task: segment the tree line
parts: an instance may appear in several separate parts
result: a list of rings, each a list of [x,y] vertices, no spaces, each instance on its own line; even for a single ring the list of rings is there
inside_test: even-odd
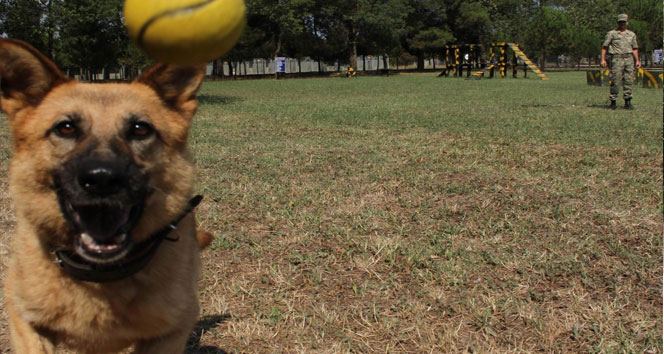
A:
[[[234,49],[214,64],[217,73],[220,60],[232,62],[281,56],[296,58],[309,58],[323,62],[334,62],[356,66],[357,55],[382,55],[403,63],[415,63],[422,70],[426,58],[441,58],[445,44],[463,43],[517,42],[531,58],[537,58],[543,64],[546,57],[565,55],[579,63],[583,60],[593,61],[597,56],[605,33],[616,26],[616,15],[624,12],[630,15],[630,29],[637,32],[641,53],[647,54],[662,45],[662,0],[656,0],[401,0],[247,0],[247,29]],[[128,40],[122,17],[123,0],[0,0],[0,34],[29,42],[54,60],[60,67],[86,74],[105,72],[121,67],[136,71],[151,61]]]

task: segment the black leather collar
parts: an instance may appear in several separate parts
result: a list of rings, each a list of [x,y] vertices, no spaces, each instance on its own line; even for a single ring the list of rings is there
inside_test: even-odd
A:
[[[168,225],[155,233],[146,240],[134,245],[123,261],[109,264],[98,264],[87,261],[71,250],[65,249],[61,249],[54,251],[56,259],[55,263],[59,264],[65,273],[78,280],[89,282],[102,283],[116,281],[130,276],[141,270],[152,258],[163,241],[177,242],[178,238],[169,238],[167,237],[170,232],[176,229],[181,220],[189,214],[200,203],[203,198],[201,195],[197,195],[189,201],[183,212],[172,222]]]

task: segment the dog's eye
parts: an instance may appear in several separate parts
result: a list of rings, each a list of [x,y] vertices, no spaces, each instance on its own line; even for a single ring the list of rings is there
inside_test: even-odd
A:
[[[146,138],[150,136],[154,133],[154,129],[149,123],[143,122],[135,122],[131,124],[129,131],[129,138],[136,139],[142,139]]]
[[[56,124],[54,128],[54,132],[60,137],[65,138],[74,138],[77,136],[78,130],[76,126],[73,122],[69,121],[63,121],[57,124]]]

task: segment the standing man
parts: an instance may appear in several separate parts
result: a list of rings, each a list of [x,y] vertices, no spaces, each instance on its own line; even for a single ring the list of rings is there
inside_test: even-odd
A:
[[[627,30],[628,18],[628,14],[620,14],[617,21],[618,25],[618,29],[609,31],[602,46],[601,55],[601,64],[603,68],[607,67],[606,53],[609,52],[610,70],[610,109],[616,109],[616,101],[619,91],[619,86],[622,82],[623,90],[623,96],[625,103],[625,109],[633,109],[631,102],[634,79],[634,68],[635,62],[637,69],[641,67],[638,51],[638,46],[635,32]]]

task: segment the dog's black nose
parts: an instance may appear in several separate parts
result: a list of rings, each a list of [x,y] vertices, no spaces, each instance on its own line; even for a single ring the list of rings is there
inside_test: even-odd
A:
[[[92,195],[103,197],[119,193],[122,189],[126,187],[128,177],[126,173],[126,169],[121,164],[107,161],[90,161],[80,165],[78,176],[78,182],[82,189]]]

